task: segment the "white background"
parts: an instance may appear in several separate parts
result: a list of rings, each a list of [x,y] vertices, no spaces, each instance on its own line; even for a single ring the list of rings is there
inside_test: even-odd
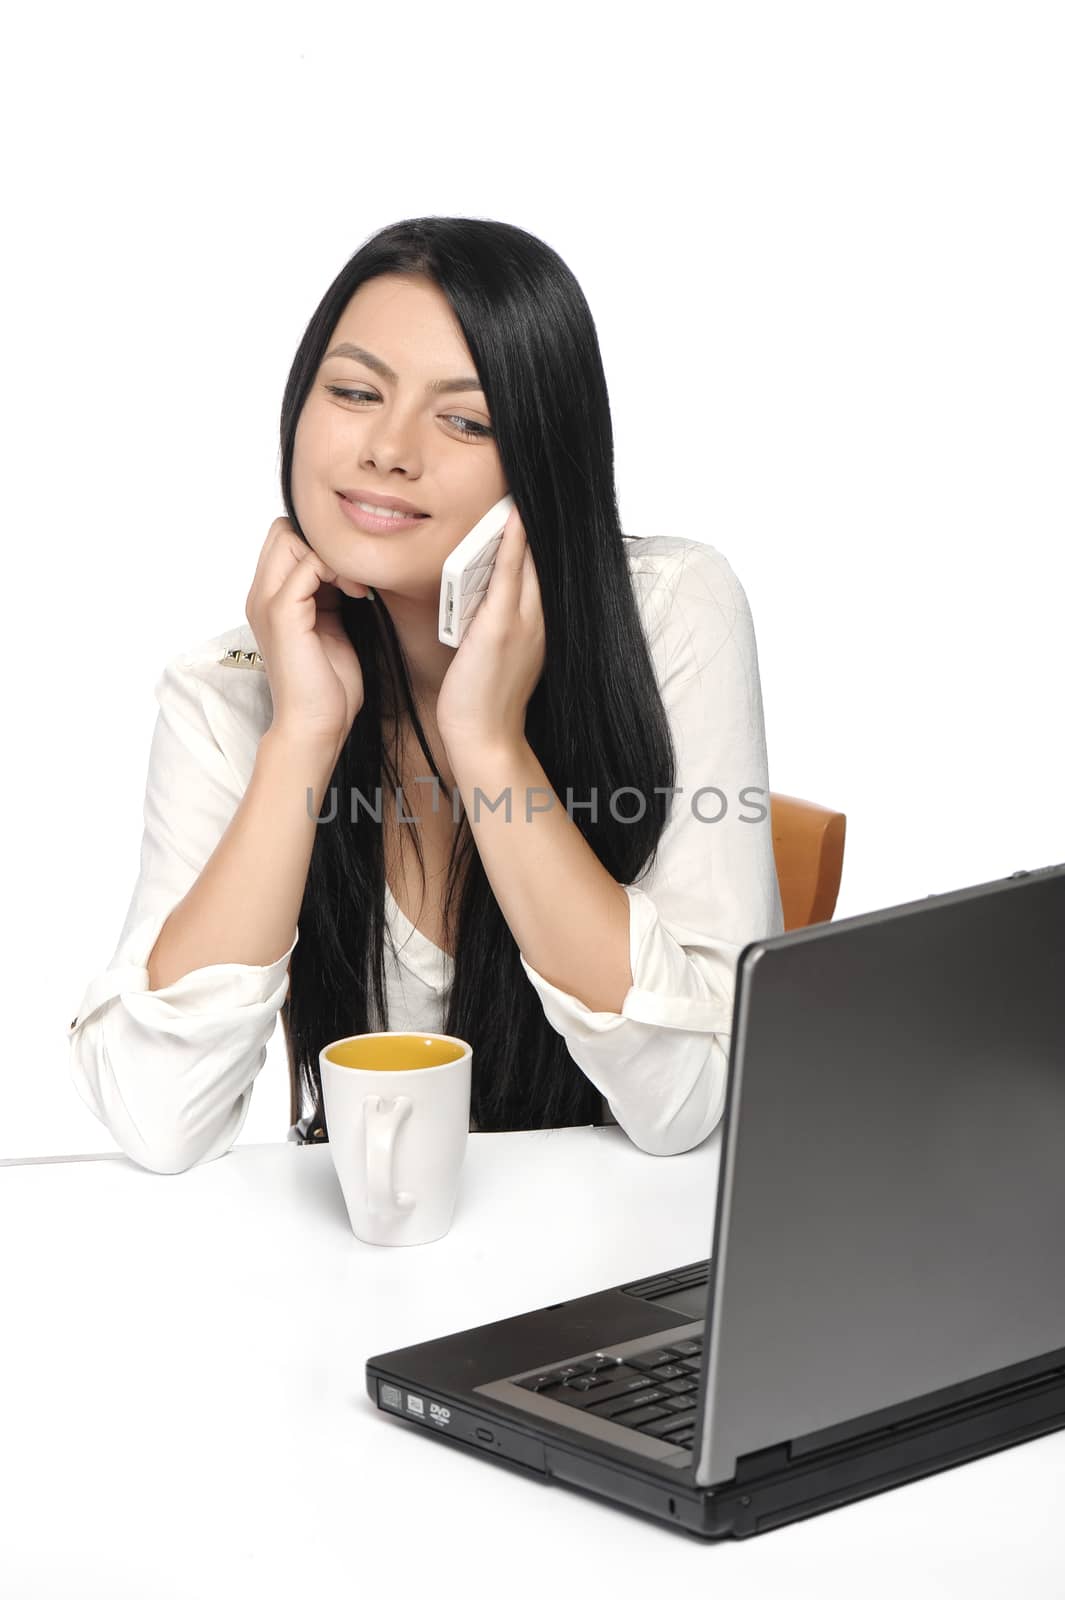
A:
[[[744,584],[756,619],[772,786],[846,811],[849,831],[838,917],[1063,859],[1061,720],[1063,563],[1065,15],[1059,5],[947,3],[365,6],[23,7],[6,32],[0,100],[5,161],[3,291],[5,494],[3,617],[6,1034],[0,1093],[0,1158],[116,1148],[72,1088],[65,1031],[88,980],[110,960],[136,878],[156,679],[170,654],[238,623],[266,528],[279,513],[278,417],[285,376],[309,316],[341,265],[375,229],[403,217],[435,213],[500,218],[542,236],[577,274],[597,322],[612,397],[622,524],[632,534],[683,532],[720,548]],[[277,1027],[240,1143],[283,1139],[289,1116],[284,1041]]]

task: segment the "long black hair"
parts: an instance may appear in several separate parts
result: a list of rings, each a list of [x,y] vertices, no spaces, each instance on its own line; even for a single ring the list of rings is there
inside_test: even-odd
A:
[[[546,664],[527,706],[525,734],[562,805],[570,788],[573,820],[603,866],[622,884],[632,883],[652,863],[667,816],[666,794],[675,780],[675,749],[636,602],[617,505],[608,392],[593,317],[574,275],[547,244],[516,226],[492,220],[432,216],[398,221],[374,234],[342,268],[310,319],[289,373],[281,410],[281,485],[286,514],[302,538],[291,489],[296,424],[338,320],[359,286],[382,273],[418,274],[437,285],[449,301],[466,341],[488,404],[503,472],[524,526],[542,594]],[[293,1123],[309,1098],[308,1124],[325,1127],[318,1052],[336,1038],[389,1028],[385,982],[385,864],[382,826],[360,805],[352,823],[350,796],[391,804],[401,779],[382,738],[382,710],[402,706],[448,804],[452,799],[433,758],[414,704],[405,661],[385,605],[342,595],[340,616],[362,666],[365,697],[335,768],[322,810],[336,815],[316,831],[282,1016],[290,1060]],[[462,815],[453,840],[442,909],[455,961],[442,1031],[468,1040],[473,1047],[472,1118],[484,1132],[600,1123],[601,1096],[570,1056],[564,1040],[548,1023],[485,872],[467,819]],[[609,800],[627,785],[637,791],[638,803],[617,801],[613,817]],[[597,813],[579,803],[596,795]]]

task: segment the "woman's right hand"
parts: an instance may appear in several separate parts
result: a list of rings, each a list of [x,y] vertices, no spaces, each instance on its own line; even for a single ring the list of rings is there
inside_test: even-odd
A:
[[[360,662],[340,619],[340,589],[355,598],[367,595],[367,585],[339,578],[294,530],[288,517],[275,518],[264,541],[253,582],[246,598],[246,615],[265,665],[273,702],[272,730],[299,745],[339,752],[364,701],[364,686]]]

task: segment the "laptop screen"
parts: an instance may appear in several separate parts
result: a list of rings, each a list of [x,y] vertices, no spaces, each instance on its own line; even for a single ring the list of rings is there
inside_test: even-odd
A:
[[[732,1479],[739,1457],[854,1420],[856,1435],[870,1414],[1065,1347],[1065,865],[840,922],[816,925],[746,947],[741,958],[722,1149],[722,1174],[711,1266],[714,1310],[707,1332],[707,1385],[696,1481],[703,1486]]]

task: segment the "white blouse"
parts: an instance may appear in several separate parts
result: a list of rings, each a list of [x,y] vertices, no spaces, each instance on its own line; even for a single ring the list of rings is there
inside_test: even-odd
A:
[[[737,960],[747,942],[784,931],[771,836],[768,768],[755,633],[745,592],[725,557],[710,545],[677,536],[653,536],[625,543],[634,590],[675,744],[677,788],[653,868],[637,885],[629,885],[631,985],[619,1013],[594,1011],[520,960],[550,1023],[628,1137],[647,1154],[687,1152],[709,1136],[723,1113]],[[273,718],[266,671],[224,664],[227,651],[256,651],[252,629],[244,623],[170,659],[154,689],[159,706],[147,773],[140,871],[116,950],[107,968],[89,982],[69,1032],[72,1076],[82,1098],[132,1160],[153,1171],[173,1174],[226,1153],[244,1125],[253,1086],[288,988],[290,956],[299,938],[269,967],[224,962],[197,969],[152,992],[146,964],[163,924],[200,874],[237,808],[252,774],[259,740]],[[411,924],[386,887],[386,916],[397,954],[385,950],[390,1029],[441,1032],[454,961]],[[617,814],[631,815],[635,800],[623,794]]]

